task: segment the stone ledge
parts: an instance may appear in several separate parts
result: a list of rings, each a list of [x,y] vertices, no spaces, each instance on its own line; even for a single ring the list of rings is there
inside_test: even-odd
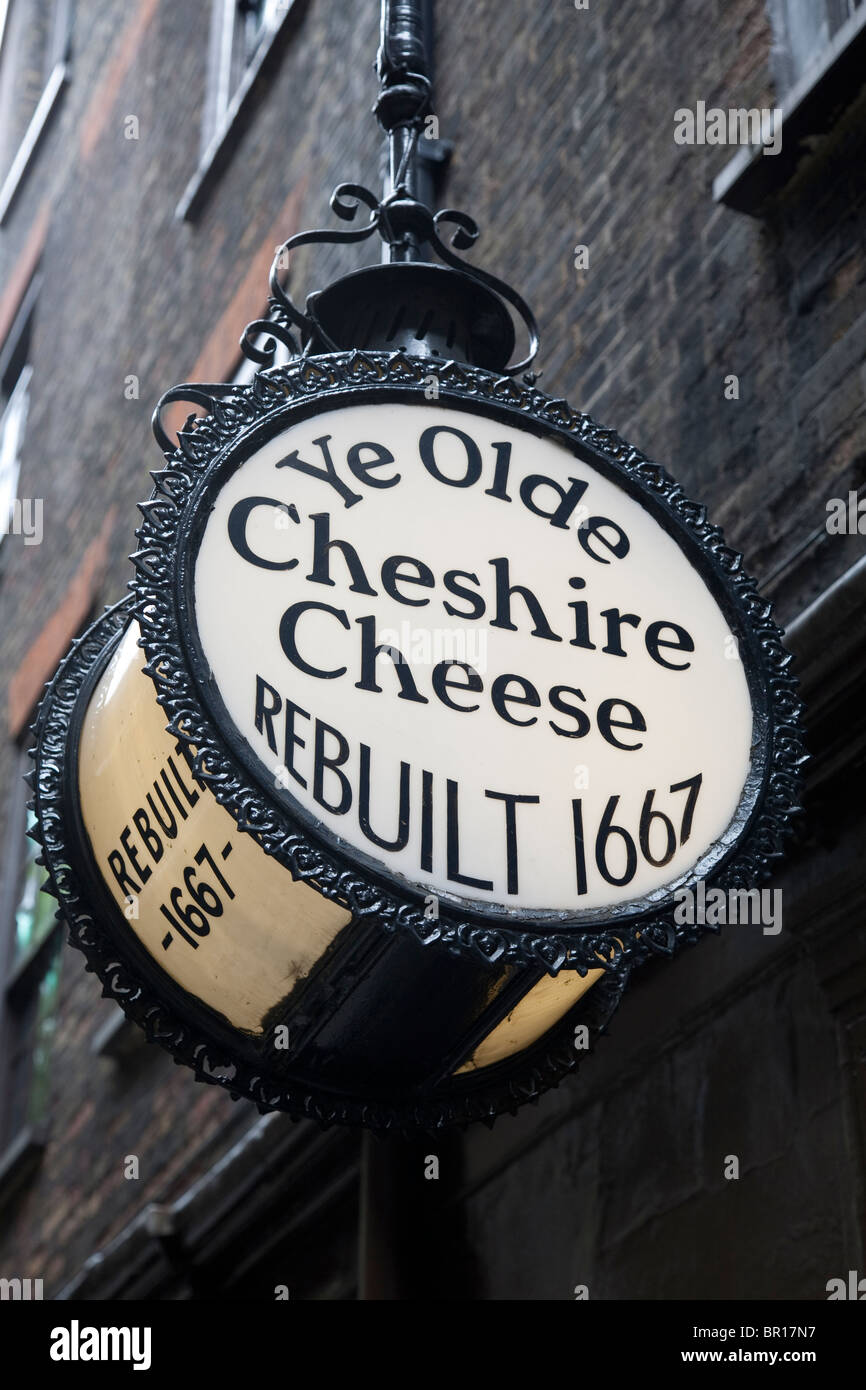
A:
[[[743,213],[759,217],[770,198],[779,193],[794,175],[800,163],[811,155],[809,143],[813,137],[827,134],[843,111],[857,99],[864,85],[864,60],[866,56],[866,7],[860,7],[831,40],[818,63],[807,72],[782,101],[782,147],[777,155],[765,156],[763,145],[753,145],[739,150],[713,181],[713,199]]]

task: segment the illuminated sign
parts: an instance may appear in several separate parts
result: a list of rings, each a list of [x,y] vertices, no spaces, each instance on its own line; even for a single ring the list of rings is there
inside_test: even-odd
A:
[[[561,401],[487,371],[392,353],[347,353],[296,361],[232,388],[182,434],[143,512],[133,598],[104,616],[62,665],[39,714],[36,795],[47,864],[73,935],[116,999],[197,1075],[270,1108],[383,1128],[468,1121],[513,1108],[569,1071],[613,1011],[632,966],[700,933],[675,921],[676,890],[699,881],[730,889],[752,885],[778,850],[796,796],[801,747],[796,694],[779,633],[736,554],[659,466]]]

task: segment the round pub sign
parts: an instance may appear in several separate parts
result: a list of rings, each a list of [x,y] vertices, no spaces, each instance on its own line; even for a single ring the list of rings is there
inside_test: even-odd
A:
[[[632,968],[701,934],[703,924],[677,911],[686,889],[749,890],[777,854],[798,792],[798,704],[780,634],[736,554],[660,467],[562,401],[479,368],[376,352],[311,357],[259,373],[183,431],[144,511],[132,598],[107,613],[67,658],[40,709],[35,789],[47,864],[73,935],[115,999],[196,1074],[268,1108],[381,1128],[463,1123],[517,1107],[571,1071],[610,1017]]]

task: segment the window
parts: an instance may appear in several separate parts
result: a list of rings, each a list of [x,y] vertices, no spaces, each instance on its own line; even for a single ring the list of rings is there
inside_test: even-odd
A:
[[[51,1049],[55,1027],[62,935],[55,918],[55,903],[41,890],[46,871],[36,862],[39,846],[26,833],[35,819],[26,808],[28,790],[22,776],[32,764],[23,749],[17,753],[17,764],[10,797],[4,879],[6,886],[5,900],[0,905],[0,935],[3,947],[0,969],[3,975],[2,1008],[4,1074],[3,1078],[1,1150],[8,1151],[24,1137],[44,1132],[48,1109]]]
[[[773,36],[770,61],[776,91],[775,106],[782,113],[773,126],[780,138],[774,157],[766,158],[767,150],[762,143],[739,149],[713,180],[713,199],[738,211],[760,217],[801,168],[812,160],[815,144],[825,147],[842,123],[842,117],[862,91],[866,43],[866,0],[766,0]]]
[[[0,224],[6,216],[68,75],[71,0],[0,0]]]
[[[8,338],[0,351],[0,574],[5,556],[5,539],[10,533],[25,530],[32,520],[31,515],[25,518],[18,489],[21,466],[21,455],[29,405],[32,368],[29,363],[31,329],[39,284],[38,277],[32,281],[25,295]]]
[[[182,196],[174,214],[181,220],[193,220],[232,153],[264,82],[276,68],[283,44],[305,9],[304,0],[211,0],[211,20],[199,163]]]
[[[213,140],[219,136],[227,123],[233,98],[237,93],[247,72],[267,38],[275,33],[280,16],[288,8],[284,0],[213,0],[207,95],[202,133],[202,154],[206,152]]]
[[[820,62],[831,41],[862,7],[864,0],[767,0],[774,37],[773,52],[773,70],[779,95],[787,93]]]
[[[27,364],[20,373],[0,419],[0,542],[15,527],[15,503],[17,499],[17,487],[20,470],[20,450],[23,437],[29,400],[29,385],[32,368]]]

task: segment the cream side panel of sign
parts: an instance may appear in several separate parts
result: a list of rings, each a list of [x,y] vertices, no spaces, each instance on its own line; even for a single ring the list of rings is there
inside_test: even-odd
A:
[[[165,718],[143,669],[138,627],[133,622],[125,634],[92,697],[82,725],[79,753],[79,787],[82,815],[99,871],[130,927],[162,968],[183,988],[225,1016],[235,1027],[261,1034],[265,1016],[306,975],[351,917],[348,912],[303,883],[293,882],[290,873],[244,833],[204,786],[198,785],[164,725]]]
[[[478,1045],[470,1058],[457,1069],[456,1075],[487,1067],[531,1046],[556,1024],[599,979],[604,972],[599,968],[582,977],[573,971],[563,971],[557,976],[541,980],[523,997],[515,1007]]]

